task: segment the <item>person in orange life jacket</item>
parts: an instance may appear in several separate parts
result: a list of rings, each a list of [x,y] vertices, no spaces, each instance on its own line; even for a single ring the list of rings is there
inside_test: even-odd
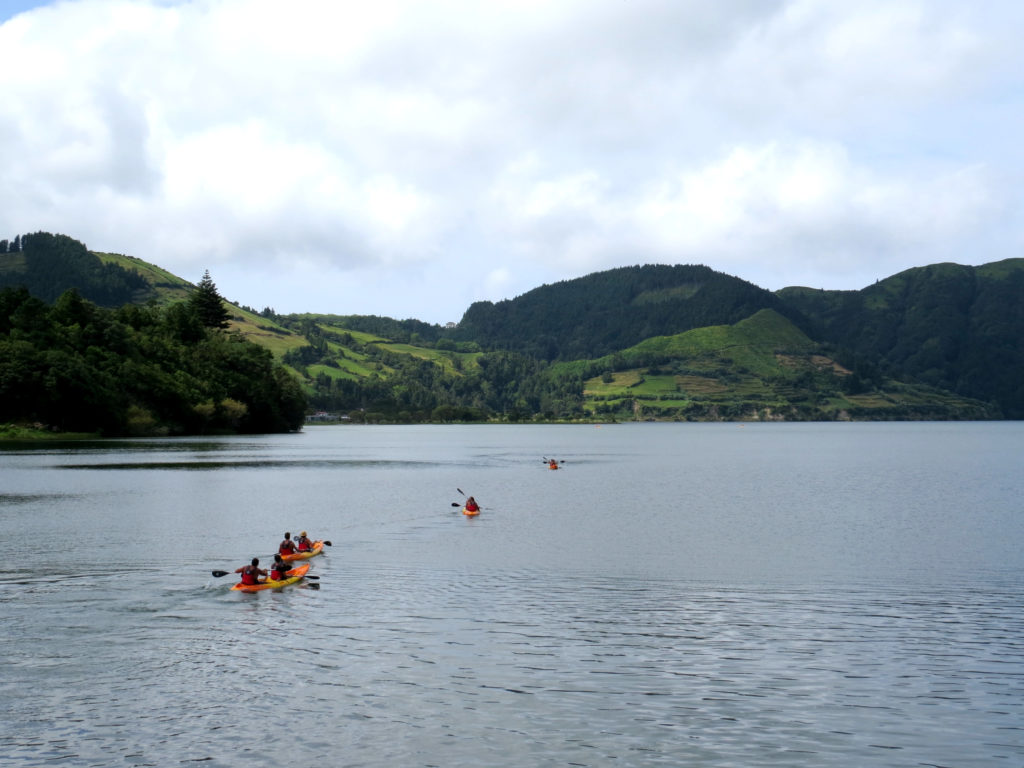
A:
[[[290,555],[295,553],[296,549],[295,542],[291,540],[290,532],[285,532],[284,539],[279,546],[279,553],[282,555]]]
[[[467,498],[465,505],[466,511],[473,512],[477,512],[481,509],[473,497],[471,496]]]
[[[308,552],[313,550],[313,542],[308,537],[306,531],[302,531],[295,540],[298,552]]]
[[[557,461],[553,459],[549,461],[549,468],[552,469],[558,469],[558,466]]]
[[[241,573],[241,584],[254,585],[259,583],[259,577],[262,576],[266,577],[268,574],[267,570],[259,568],[259,559],[254,557],[250,564],[236,569],[235,573]]]
[[[274,554],[274,563],[270,569],[269,580],[274,581],[281,581],[289,578],[286,572],[290,569],[290,565],[283,560],[281,554]]]

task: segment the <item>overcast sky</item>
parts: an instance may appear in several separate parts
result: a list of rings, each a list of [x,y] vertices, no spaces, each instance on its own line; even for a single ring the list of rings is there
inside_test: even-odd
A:
[[[95,250],[135,255],[196,283],[207,268],[223,296],[258,309],[413,317],[430,322],[457,321],[472,301],[509,299],[540,285],[618,266],[648,263],[703,264],[773,290],[789,285],[857,289],[907,268],[943,261],[975,265],[1023,254],[1024,2],[931,0],[430,0],[292,0],[76,1],[48,3],[2,2],[0,11],[0,239],[38,230],[68,234]]]

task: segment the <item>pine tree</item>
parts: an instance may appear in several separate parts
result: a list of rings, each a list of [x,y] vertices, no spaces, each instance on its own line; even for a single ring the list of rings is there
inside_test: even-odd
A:
[[[218,292],[207,269],[203,277],[189,299],[189,306],[195,313],[204,327],[213,328],[227,328],[229,324],[230,313],[224,306],[223,299]]]

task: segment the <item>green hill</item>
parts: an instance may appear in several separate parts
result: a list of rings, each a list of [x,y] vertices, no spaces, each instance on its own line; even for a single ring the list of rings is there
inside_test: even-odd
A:
[[[452,337],[477,342],[483,347],[513,350],[548,361],[598,357],[636,344],[644,339],[712,325],[736,323],[761,309],[772,309],[800,323],[802,319],[772,293],[740,279],[700,266],[646,265],[614,269],[540,287],[508,301],[475,303],[467,310]]]
[[[812,336],[833,346],[838,359],[868,380],[880,375],[917,382],[996,404],[1006,418],[1024,418],[1024,259],[1010,259],[977,267],[944,263],[904,271],[859,291],[818,291],[806,288],[786,288],[777,293],[786,304],[806,317]]]
[[[149,281],[134,270],[127,269],[115,263],[106,262],[87,250],[83,244],[67,236],[38,232],[20,237],[20,251],[0,254],[0,288],[24,286],[37,298],[52,303],[69,288],[76,288],[82,297],[100,306],[115,307],[128,303],[145,301],[152,293]]]
[[[357,420],[384,421],[636,419],[818,419],[991,418],[1024,413],[1024,354],[1022,350],[1024,260],[1011,260],[976,268],[945,264],[899,273],[861,291],[821,291],[793,286],[774,293],[702,266],[639,266],[616,269],[537,288],[508,301],[473,303],[455,328],[376,316],[258,313],[249,307],[228,303],[230,331],[265,348],[301,381],[312,408]],[[0,253],[0,285],[25,285],[43,300],[68,286],[103,306],[140,305],[160,310],[185,303],[197,286],[141,259],[120,254],[94,253],[65,235],[25,235],[20,252]]]

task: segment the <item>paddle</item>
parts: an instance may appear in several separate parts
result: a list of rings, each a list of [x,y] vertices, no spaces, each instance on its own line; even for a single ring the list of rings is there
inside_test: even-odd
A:
[[[543,457],[542,458],[545,463],[564,463],[564,460],[558,460],[550,459]]]
[[[469,498],[466,493],[459,488],[457,488],[457,489],[461,495],[466,496]],[[461,504],[457,503],[452,503],[452,506],[462,506]],[[482,505],[480,508],[482,509]]]
[[[230,572],[218,570],[214,570],[212,573],[213,577],[219,578],[230,574],[235,572]],[[303,578],[310,579],[320,579],[320,576],[312,575],[307,575]]]
[[[467,500],[469,498],[465,492],[461,488],[457,488],[458,492],[462,495],[467,496]],[[453,507],[460,507],[464,505],[454,502],[450,505]],[[477,503],[478,510],[482,510],[482,506]]]

